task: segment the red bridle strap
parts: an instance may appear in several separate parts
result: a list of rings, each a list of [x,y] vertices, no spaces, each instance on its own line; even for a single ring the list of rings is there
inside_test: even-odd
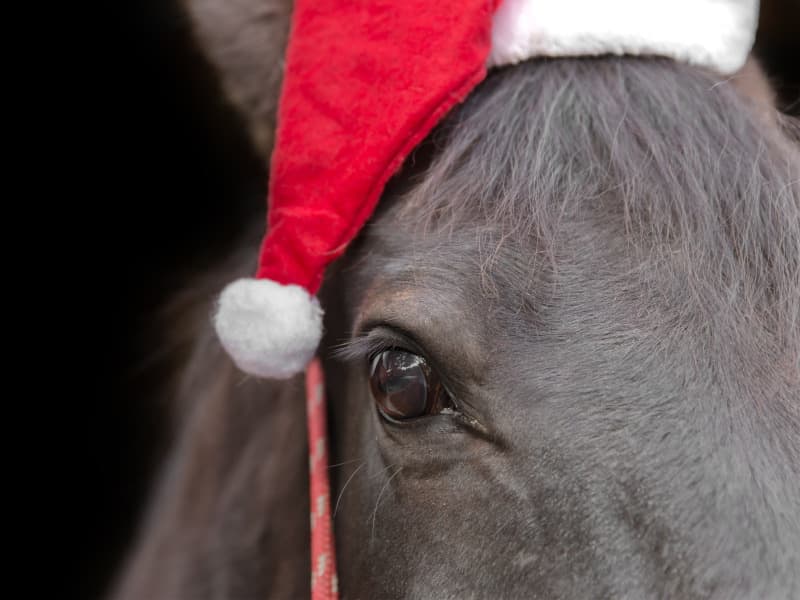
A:
[[[330,505],[330,487],[328,475],[328,459],[326,409],[323,372],[319,360],[315,358],[309,365],[306,372],[306,395],[309,453],[310,511],[311,553],[311,600],[336,600],[338,596],[335,553]]]

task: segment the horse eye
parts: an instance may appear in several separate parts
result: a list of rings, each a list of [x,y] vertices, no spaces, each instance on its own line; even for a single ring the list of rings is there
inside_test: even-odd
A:
[[[406,351],[393,349],[380,352],[373,358],[370,373],[370,383],[372,395],[381,414],[391,420],[404,421],[428,415],[438,414],[445,408],[450,408],[449,397],[438,379],[422,357]]]

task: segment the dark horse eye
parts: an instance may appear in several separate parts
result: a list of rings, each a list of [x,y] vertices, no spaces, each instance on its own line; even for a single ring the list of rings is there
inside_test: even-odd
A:
[[[448,396],[440,382],[422,357],[412,353],[397,349],[381,351],[372,360],[370,375],[371,392],[380,412],[391,420],[401,421],[439,413],[450,405]]]

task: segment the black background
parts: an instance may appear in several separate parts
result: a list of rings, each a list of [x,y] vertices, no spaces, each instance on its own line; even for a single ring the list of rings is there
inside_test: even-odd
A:
[[[152,474],[164,452],[169,431],[164,399],[157,394],[163,348],[158,333],[160,308],[167,297],[229,247],[246,221],[264,218],[265,172],[249,143],[239,120],[223,99],[210,68],[192,42],[189,24],[173,2],[149,0],[94,13],[63,73],[55,73],[53,89],[59,96],[67,131],[52,141],[51,155],[63,170],[70,192],[56,195],[56,261],[66,267],[54,275],[61,290],[65,349],[54,396],[65,403],[71,429],[54,462],[67,473],[57,495],[67,527],[53,554],[65,557],[69,573],[66,597],[99,598],[107,591],[123,551],[134,534]]]
[[[192,43],[189,26],[173,2],[151,0],[123,5],[123,11],[95,18],[75,60],[76,74],[58,92],[79,107],[70,118],[68,140],[55,140],[52,156],[70,164],[68,182],[76,199],[54,217],[68,219],[69,233],[58,238],[58,253],[47,260],[72,265],[67,275],[54,277],[67,293],[61,303],[67,321],[64,382],[70,415],[76,423],[56,463],[70,470],[69,484],[58,490],[63,519],[74,525],[65,542],[70,571],[64,596],[99,598],[106,590],[135,529],[153,470],[163,453],[168,439],[163,406],[155,391],[161,373],[152,367],[159,352],[155,313],[170,292],[180,288],[189,273],[200,270],[230,245],[247,219],[262,218],[265,172],[250,146],[237,117],[224,102],[209,67]],[[792,0],[764,1],[758,51],[782,96],[782,108],[800,114],[800,12]]]

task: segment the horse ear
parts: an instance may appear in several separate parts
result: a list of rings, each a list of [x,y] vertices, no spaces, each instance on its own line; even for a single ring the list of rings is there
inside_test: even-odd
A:
[[[275,118],[283,72],[283,59],[289,31],[293,0],[181,0],[189,19],[197,42],[219,75],[224,93],[245,119],[249,133],[259,152],[265,159],[269,158],[274,138]]]

